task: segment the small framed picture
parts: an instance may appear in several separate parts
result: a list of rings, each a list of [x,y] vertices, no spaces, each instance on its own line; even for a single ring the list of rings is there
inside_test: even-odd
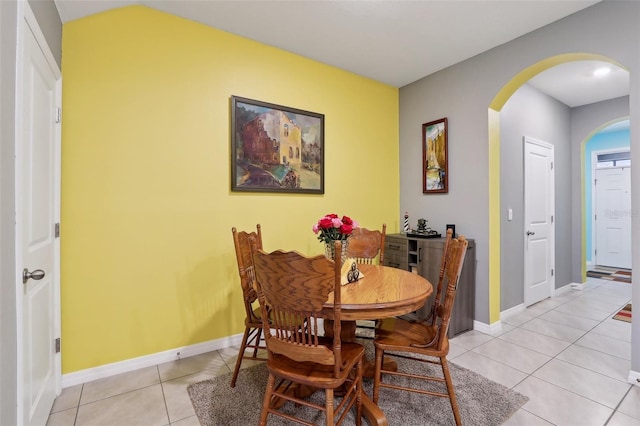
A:
[[[427,194],[432,193],[448,193],[448,122],[447,117],[422,124],[423,176],[423,193]]]

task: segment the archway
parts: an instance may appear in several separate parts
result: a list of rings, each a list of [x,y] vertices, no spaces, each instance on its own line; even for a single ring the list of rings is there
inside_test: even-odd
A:
[[[621,64],[607,57],[601,55],[581,53],[573,53],[554,56],[538,62],[525,69],[513,77],[495,96],[488,109],[489,169],[489,306],[490,324],[500,321],[501,261],[500,198],[500,112],[509,98],[523,85],[535,75],[550,68],[567,62],[593,60],[609,62],[619,67],[624,68]],[[582,231],[582,264],[585,265],[584,256],[584,225]]]

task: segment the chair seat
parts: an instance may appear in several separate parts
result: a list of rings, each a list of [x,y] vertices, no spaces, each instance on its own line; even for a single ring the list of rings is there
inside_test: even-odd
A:
[[[307,384],[316,388],[334,388],[343,383],[356,363],[364,356],[365,349],[361,344],[342,341],[342,362],[346,365],[339,377],[334,377],[334,365],[323,365],[312,362],[296,362],[282,355],[274,354],[267,362],[267,369],[273,374],[279,377],[298,383]]]
[[[429,323],[413,322],[398,318],[389,318],[379,321],[377,326],[374,344],[386,350],[400,350],[420,354],[426,354],[437,357],[446,356],[449,351],[449,342],[445,335],[444,343],[441,350],[437,350],[435,343],[429,347],[416,347],[411,345],[425,345],[435,340],[438,328],[433,326]]]

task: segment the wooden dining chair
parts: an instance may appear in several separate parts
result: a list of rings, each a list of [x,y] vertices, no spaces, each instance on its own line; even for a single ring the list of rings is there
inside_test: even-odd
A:
[[[382,231],[376,230],[371,230],[364,228],[355,228],[348,240],[347,258],[355,258],[357,263],[373,264],[376,258],[378,259],[378,264],[382,266],[384,259],[384,248],[386,232],[386,224],[382,224]]]
[[[254,287],[254,272],[252,251],[252,241],[255,241],[254,246],[258,249],[263,249],[261,230],[261,226],[258,224],[255,232],[238,231],[233,226],[232,231],[241,286],[245,311],[245,327],[243,336],[232,377],[230,386],[235,387],[236,382],[243,359],[266,361],[266,353],[263,357],[258,355],[260,350],[266,351],[266,346],[262,337],[262,326],[261,311],[259,305],[254,303],[257,299],[257,293]],[[247,349],[254,349],[248,354],[246,353]]]
[[[441,397],[449,398],[456,424],[461,426],[461,419],[458,405],[446,358],[449,351],[449,343],[447,335],[447,331],[455,298],[459,278],[467,249],[468,243],[464,236],[450,239],[444,263],[444,273],[441,279],[446,282],[446,292],[443,304],[439,305],[435,308],[433,321],[413,322],[398,318],[390,318],[379,321],[374,342],[375,350],[375,366],[373,400],[376,404],[380,396],[381,387]],[[384,360],[386,351],[393,351],[389,356],[397,355],[403,358],[423,363],[437,364],[441,367],[443,377],[420,374],[415,371],[392,371],[384,369]],[[415,384],[422,380],[432,381],[442,383],[446,386],[446,391],[420,389]],[[406,380],[405,384],[394,384],[383,380],[383,376],[392,376],[401,377]]]
[[[362,405],[362,363],[365,349],[362,345],[341,340],[341,265],[340,258],[341,244],[335,243],[335,262],[322,255],[306,257],[296,252],[275,251],[270,254],[258,249],[253,253],[259,302],[262,310],[264,332],[268,354],[267,367],[269,374],[259,424],[265,425],[270,414],[307,425],[313,425],[312,419],[296,417],[296,411],[287,410],[283,400],[324,412],[327,425],[342,424],[350,410],[355,406],[355,425],[361,425]],[[323,337],[319,326],[323,304],[327,302],[330,292],[334,292],[334,303],[330,315],[333,320],[333,338]],[[325,390],[324,405],[313,402],[293,391],[296,386]],[[340,390],[341,400],[337,403],[334,398],[336,390]],[[271,317],[271,321],[265,320],[267,311]]]
[[[348,240],[347,257],[354,259],[357,263],[374,264],[376,259],[379,265],[383,265],[384,259],[384,250],[386,231],[386,224],[383,224],[381,231],[377,230],[371,230],[364,228],[355,228]],[[357,320],[355,326],[355,332],[358,337],[369,339],[373,337],[376,321],[370,320]]]
[[[432,306],[429,314],[427,318],[423,319],[423,321],[430,321],[434,326],[438,318],[435,313],[439,310],[442,303],[442,298],[444,283],[445,282],[444,278],[447,254],[449,246],[453,236],[453,230],[450,228],[448,228],[446,233],[445,242],[442,255],[440,267],[438,283],[436,288],[436,292]]]

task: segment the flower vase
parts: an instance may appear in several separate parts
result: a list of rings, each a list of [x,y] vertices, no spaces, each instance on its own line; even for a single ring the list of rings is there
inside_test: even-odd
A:
[[[330,259],[334,261],[335,253],[334,254],[335,249],[334,242],[325,243],[325,256]],[[344,264],[347,258],[348,243],[348,239],[340,240],[342,246],[341,249],[341,264]]]

